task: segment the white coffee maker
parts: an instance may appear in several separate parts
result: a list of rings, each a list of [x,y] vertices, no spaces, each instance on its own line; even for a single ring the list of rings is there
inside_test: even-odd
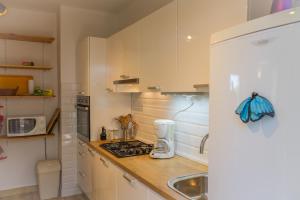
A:
[[[175,122],[171,120],[162,119],[154,120],[154,124],[156,132],[158,138],[153,150],[151,151],[150,156],[150,157],[155,158],[159,158],[163,159],[166,158],[170,158],[174,156],[175,152],[174,140]]]

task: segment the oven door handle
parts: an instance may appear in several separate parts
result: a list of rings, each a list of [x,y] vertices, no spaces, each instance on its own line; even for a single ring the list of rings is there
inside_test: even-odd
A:
[[[89,109],[89,107],[87,106],[82,106],[78,105],[76,106],[77,110],[84,111],[88,111]]]

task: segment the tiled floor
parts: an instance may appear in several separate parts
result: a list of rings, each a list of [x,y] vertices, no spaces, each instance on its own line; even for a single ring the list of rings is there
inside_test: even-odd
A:
[[[5,197],[0,198],[0,200],[40,200],[39,196],[37,192],[32,192],[34,193],[30,193],[19,195],[17,195]],[[76,195],[78,196],[74,196],[68,197],[60,198],[50,199],[53,200],[88,200],[82,195]]]

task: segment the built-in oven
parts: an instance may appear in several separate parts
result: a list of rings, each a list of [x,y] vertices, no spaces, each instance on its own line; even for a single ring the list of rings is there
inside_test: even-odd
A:
[[[77,96],[77,101],[76,105],[77,111],[77,136],[82,140],[88,142],[90,141],[90,97],[88,96]]]

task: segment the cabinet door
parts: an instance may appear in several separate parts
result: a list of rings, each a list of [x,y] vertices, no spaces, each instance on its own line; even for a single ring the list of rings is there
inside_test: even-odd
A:
[[[89,51],[89,38],[86,38],[80,42],[77,49],[77,53],[76,72],[76,80],[79,86],[78,91],[79,94],[82,95],[89,95]]]
[[[142,184],[130,175],[126,173],[121,170],[118,170],[117,173],[117,188],[118,200],[146,200],[147,196],[147,188]]]
[[[122,45],[123,56],[122,65],[122,74],[120,74],[120,78],[125,78],[123,79],[132,78],[139,78],[140,72],[140,23],[138,22],[126,28],[120,32],[121,41]]]
[[[94,163],[93,165],[95,154],[95,153],[92,149],[88,148],[87,147],[86,162],[86,167],[84,171],[85,171],[86,185],[86,189],[85,193],[90,200],[94,199],[93,198],[93,174],[94,168],[93,170]]]
[[[145,91],[161,89],[163,92],[165,88],[175,87],[173,85],[173,75],[178,72],[177,63],[177,1],[173,1],[147,17],[141,20],[141,63],[141,85],[142,91]]]
[[[208,85],[209,81],[210,53],[210,38],[213,33],[246,21],[247,7],[247,1],[238,1],[234,0],[230,1],[204,0],[178,0],[178,57],[179,73],[178,82],[181,82],[177,86],[177,90],[180,92],[195,92],[197,89],[202,90],[199,86]]]
[[[194,86],[204,84],[208,84],[209,78],[209,49],[211,30],[211,21],[207,19],[212,13],[208,12],[206,7],[209,6],[206,0],[205,1],[193,0],[178,0],[178,57],[179,73],[178,80],[180,83],[177,90],[184,92],[191,92],[196,91]]]
[[[78,180],[78,184],[81,190],[86,194],[88,194],[90,189],[89,188],[89,180],[88,171],[89,166],[88,161],[88,149],[87,145],[83,142],[82,141],[78,141],[78,153],[77,160],[78,164],[77,168]]]
[[[166,200],[158,194],[153,191],[150,189],[148,189],[147,192],[147,200]]]
[[[107,56],[106,75],[106,86],[108,90],[114,91],[114,87],[113,82],[115,80],[119,80],[122,73],[122,67],[123,55],[122,44],[121,40],[120,33],[117,33],[107,39]]]
[[[116,191],[117,193],[116,184],[116,167],[113,165],[106,159],[100,155],[97,155],[95,159],[95,165],[94,182],[95,200],[116,200]]]

